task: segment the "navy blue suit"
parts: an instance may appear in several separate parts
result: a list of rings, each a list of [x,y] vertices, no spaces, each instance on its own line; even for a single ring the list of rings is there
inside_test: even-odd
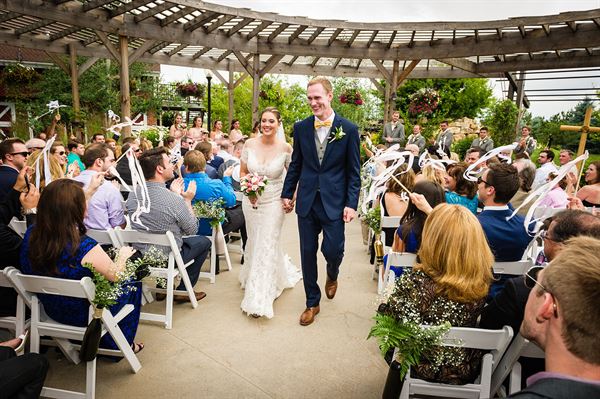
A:
[[[307,307],[313,307],[319,304],[321,293],[317,281],[318,276],[317,268],[318,237],[322,230],[324,236],[321,249],[327,263],[327,272],[330,279],[337,280],[339,269],[344,253],[344,232],[343,211],[345,206],[357,210],[360,185],[360,162],[359,135],[357,126],[336,114],[331,127],[327,145],[322,162],[319,162],[315,141],[314,115],[295,124],[293,132],[294,143],[292,157],[284,184],[281,197],[291,199],[297,186],[296,212],[298,219],[302,268]],[[340,127],[346,135],[339,140],[331,141],[331,137]]]

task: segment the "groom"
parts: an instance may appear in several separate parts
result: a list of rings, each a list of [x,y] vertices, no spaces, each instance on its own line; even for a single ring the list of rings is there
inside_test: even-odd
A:
[[[327,262],[327,275],[325,291],[328,298],[333,299],[337,289],[337,279],[344,252],[344,224],[353,220],[356,215],[360,185],[360,169],[359,136],[357,126],[336,114],[331,107],[333,96],[331,82],[323,77],[317,77],[308,82],[307,97],[314,116],[309,117],[295,124],[293,132],[293,152],[281,196],[283,207],[286,213],[291,212],[294,207],[294,194],[297,187],[297,208],[302,268],[307,307],[300,317],[300,324],[304,326],[311,324],[320,310],[321,292],[317,282],[317,263],[318,235],[323,232],[321,250]]]

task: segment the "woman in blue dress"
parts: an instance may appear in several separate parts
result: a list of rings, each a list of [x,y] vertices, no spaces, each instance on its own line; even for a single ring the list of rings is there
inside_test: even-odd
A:
[[[42,193],[39,202],[36,223],[27,230],[21,249],[21,269],[23,273],[28,274],[79,280],[84,277],[93,277],[92,272],[83,264],[91,264],[95,270],[111,281],[115,281],[119,272],[124,269],[126,260],[135,252],[129,247],[122,247],[114,263],[96,241],[86,236],[86,229],[83,221],[86,211],[86,200],[81,183],[68,179],[58,179],[49,184]],[[88,325],[89,303],[87,299],[40,294],[39,298],[47,315],[57,322],[75,326],[84,327]],[[134,310],[118,323],[124,335],[136,353],[143,349],[143,343],[133,343],[140,317],[141,297],[141,283],[132,283],[137,289],[127,290],[110,309],[113,315],[127,304],[134,304]],[[100,347],[108,349],[119,349],[108,332],[101,338]]]

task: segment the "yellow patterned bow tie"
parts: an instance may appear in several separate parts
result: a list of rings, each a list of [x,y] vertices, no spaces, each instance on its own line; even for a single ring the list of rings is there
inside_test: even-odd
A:
[[[317,120],[315,120],[314,125],[315,129],[318,129],[322,127],[331,127],[332,123],[332,121],[326,121],[322,122]]]

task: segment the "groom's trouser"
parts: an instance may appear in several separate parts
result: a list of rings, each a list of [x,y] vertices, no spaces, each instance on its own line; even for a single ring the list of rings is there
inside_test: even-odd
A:
[[[298,216],[298,221],[300,241],[300,245],[303,279],[306,297],[306,307],[313,307],[319,305],[321,296],[321,292],[317,282],[318,277],[317,262],[318,238],[319,234],[323,231],[323,238],[321,249],[327,263],[327,273],[330,279],[337,280],[339,271],[339,267],[342,261],[344,252],[344,233],[345,225],[342,218],[335,220],[329,219],[324,209],[319,192],[317,192],[311,209],[307,216],[304,217]]]

